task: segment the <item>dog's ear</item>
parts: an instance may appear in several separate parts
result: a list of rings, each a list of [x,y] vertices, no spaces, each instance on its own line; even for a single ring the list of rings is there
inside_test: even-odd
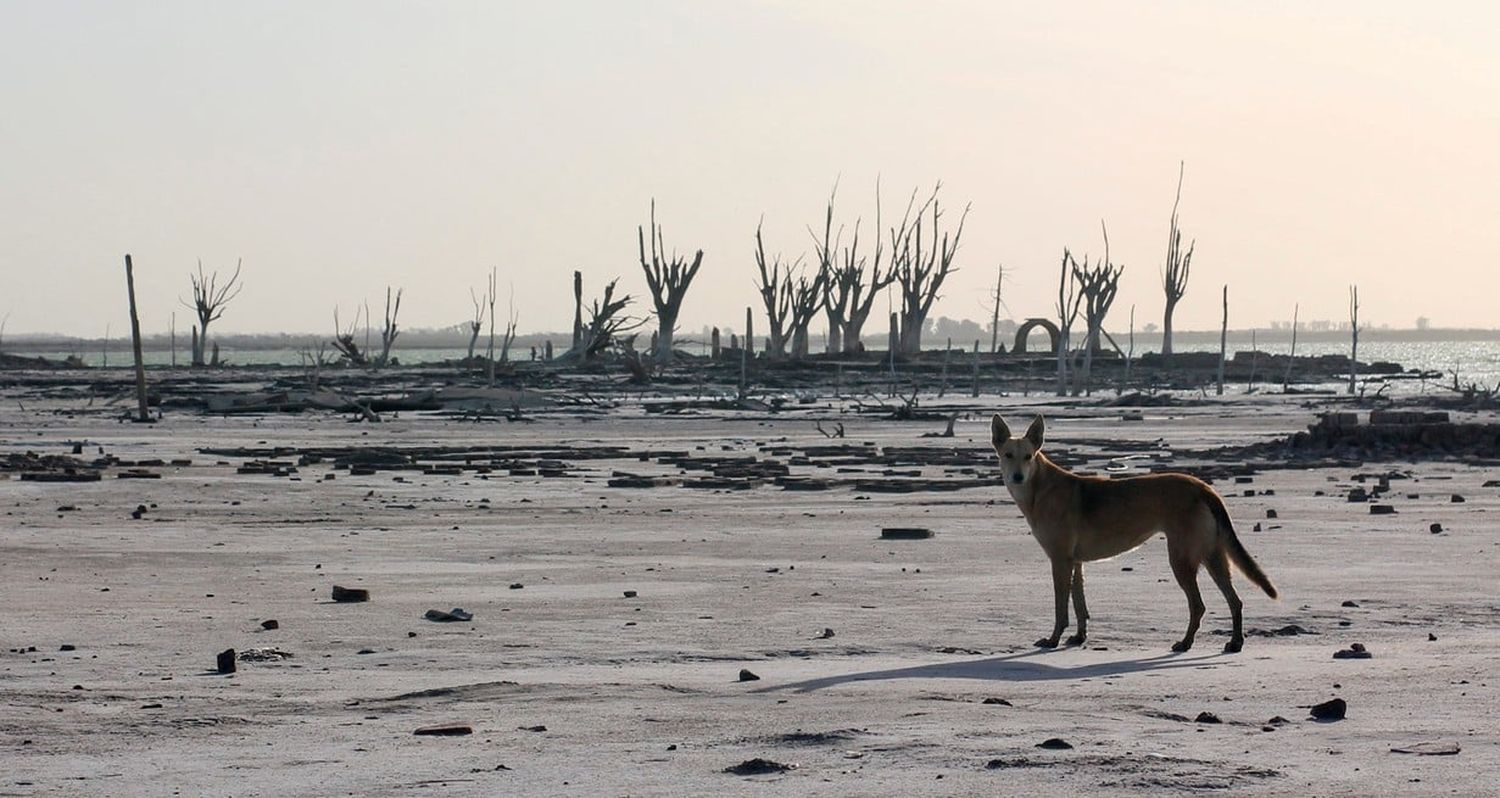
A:
[[[1044,438],[1045,423],[1042,415],[1036,415],[1030,425],[1025,435],[1025,437],[1032,445],[1035,450],[1041,450]]]
[[[992,445],[998,447],[1010,439],[1011,435],[1009,428],[1005,422],[999,414],[994,414],[992,418]]]

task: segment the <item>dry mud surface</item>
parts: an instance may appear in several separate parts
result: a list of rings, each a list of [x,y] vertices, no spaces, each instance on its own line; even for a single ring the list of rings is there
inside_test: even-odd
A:
[[[159,425],[133,425],[43,402],[0,406],[0,454],[113,456],[98,482],[39,482],[0,472],[0,795],[1025,795],[1073,789],[1099,795],[1485,795],[1500,772],[1495,524],[1496,470],[1448,462],[1367,463],[1305,468],[1192,459],[1191,452],[1260,443],[1307,427],[1313,411],[1276,396],[1149,409],[1127,424],[1118,408],[1050,406],[1050,448],[1076,467],[1129,473],[1150,466],[1213,467],[1242,538],[1285,595],[1274,603],[1238,577],[1252,634],[1241,655],[1220,654],[1228,612],[1204,575],[1209,614],[1193,651],[1170,654],[1187,615],[1160,542],[1088,569],[1091,637],[1085,649],[1032,649],[1051,624],[1047,562],[991,471],[985,414],[960,417],[952,440],[919,437],[944,425],[843,416],[849,438],[830,442],[813,428],[813,418],[840,420],[829,402],[788,413],[645,414],[640,407],[537,415],[528,423],[472,423],[418,413],[362,425],[337,415],[215,416],[169,413]],[[1393,471],[1382,516],[1345,496]],[[978,400],[1022,422],[1042,400],[992,397]],[[1348,702],[1346,719],[1319,723],[1307,707],[1338,696]],[[884,526],[929,527],[927,540],[879,540]],[[332,585],[369,590],[367,603],[333,603]],[[460,607],[474,615],[469,622],[431,622],[423,613]],[[237,673],[218,675],[214,657],[228,647],[240,651]],[[472,735],[415,736],[418,727],[467,724]],[[373,448],[397,455],[380,467],[350,468]],[[1334,659],[1355,642],[1370,659]],[[132,467],[161,478],[120,479]],[[1055,737],[1072,748],[1037,747]]]

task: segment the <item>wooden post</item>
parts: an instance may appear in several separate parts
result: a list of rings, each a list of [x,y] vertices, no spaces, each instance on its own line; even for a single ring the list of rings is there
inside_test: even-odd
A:
[[[979,395],[979,342],[977,339],[974,343],[973,353],[972,374],[973,382],[972,380],[971,398],[977,398]]]
[[[1287,392],[1289,385],[1290,376],[1295,360],[1295,351],[1297,335],[1298,321],[1298,315],[1300,308],[1300,302],[1294,305],[1294,316],[1292,322],[1292,334],[1290,350],[1286,369],[1283,378],[1283,393]]]
[[[139,413],[136,421],[144,423],[150,422],[142,347],[133,279],[133,267],[131,255],[125,254],[125,266],[135,368],[136,376],[136,389]]]
[[[583,329],[581,308],[582,304],[582,278],[581,271],[574,271],[573,288],[575,296],[575,318],[573,323],[572,350],[581,354]]]
[[[748,384],[748,360],[753,338],[751,331],[753,322],[753,310],[747,306],[746,311],[746,334],[743,342],[744,346],[740,350],[740,369],[739,394],[742,399],[747,396]]]
[[[939,398],[943,397],[946,391],[949,367],[950,358],[952,350],[952,341],[950,336],[946,344],[941,369],[940,386],[938,394]]]
[[[746,314],[746,322],[744,340],[744,348],[748,354],[753,356],[754,352],[754,347],[753,343],[754,339],[753,314],[751,308],[747,307]]]
[[[170,345],[171,365],[174,369],[177,365],[177,356],[175,338],[175,312],[171,314],[170,328]]]
[[[711,331],[711,345],[710,349],[711,355],[711,360],[718,361],[721,355],[721,335],[719,327],[713,327]]]
[[[1224,382],[1227,336],[1227,315],[1228,311],[1227,292],[1227,284],[1223,289],[1223,319],[1221,327],[1221,346],[1218,366],[1217,385],[1217,395],[1223,395],[1224,389]]]
[[[1134,321],[1135,305],[1132,303],[1130,314],[1129,343],[1129,347],[1126,360],[1125,375],[1124,382],[1128,385],[1130,381],[1133,363],[1134,341]]]
[[[1251,369],[1247,389],[1247,393],[1254,393],[1256,372],[1258,365],[1258,350],[1256,342],[1256,332],[1253,327],[1251,331],[1252,343],[1252,352]]]
[[[549,339],[544,342],[543,355],[544,361],[550,362],[553,358],[554,352],[552,343]]]
[[[1353,396],[1355,389],[1358,367],[1357,360],[1357,352],[1359,328],[1358,321],[1358,305],[1357,284],[1350,288],[1351,338],[1350,372],[1347,393]]]

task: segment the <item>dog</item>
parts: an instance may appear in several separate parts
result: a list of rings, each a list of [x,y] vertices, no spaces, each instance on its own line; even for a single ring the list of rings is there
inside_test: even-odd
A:
[[[1198,567],[1205,566],[1228,603],[1234,627],[1224,652],[1237,653],[1243,647],[1242,602],[1231,581],[1230,562],[1274,600],[1279,596],[1276,588],[1238,539],[1222,499],[1206,482],[1185,474],[1165,473],[1115,479],[1077,475],[1051,462],[1042,451],[1045,422],[1038,414],[1022,437],[1014,437],[998,413],[992,420],[992,446],[997,453],[1006,487],[1027,521],[1031,532],[1051,560],[1056,622],[1050,636],[1037,641],[1037,647],[1055,648],[1068,624],[1068,602],[1071,595],[1077,619],[1077,632],[1067,639],[1067,645],[1079,645],[1086,641],[1088,613],[1084,593],[1083,563],[1115,557],[1139,547],[1158,532],[1164,532],[1171,569],[1189,604],[1189,622],[1183,638],[1171,647],[1181,653],[1191,649],[1205,608],[1197,583]]]

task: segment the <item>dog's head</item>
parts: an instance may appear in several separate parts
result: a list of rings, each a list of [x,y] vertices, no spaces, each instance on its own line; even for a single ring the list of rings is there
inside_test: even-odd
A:
[[[1025,434],[1020,437],[1012,437],[1010,430],[1002,418],[997,414],[992,417],[992,444],[1000,460],[1003,478],[1008,487],[1017,488],[1028,482],[1036,472],[1038,461],[1037,455],[1042,448],[1045,424],[1042,415],[1035,416]]]

